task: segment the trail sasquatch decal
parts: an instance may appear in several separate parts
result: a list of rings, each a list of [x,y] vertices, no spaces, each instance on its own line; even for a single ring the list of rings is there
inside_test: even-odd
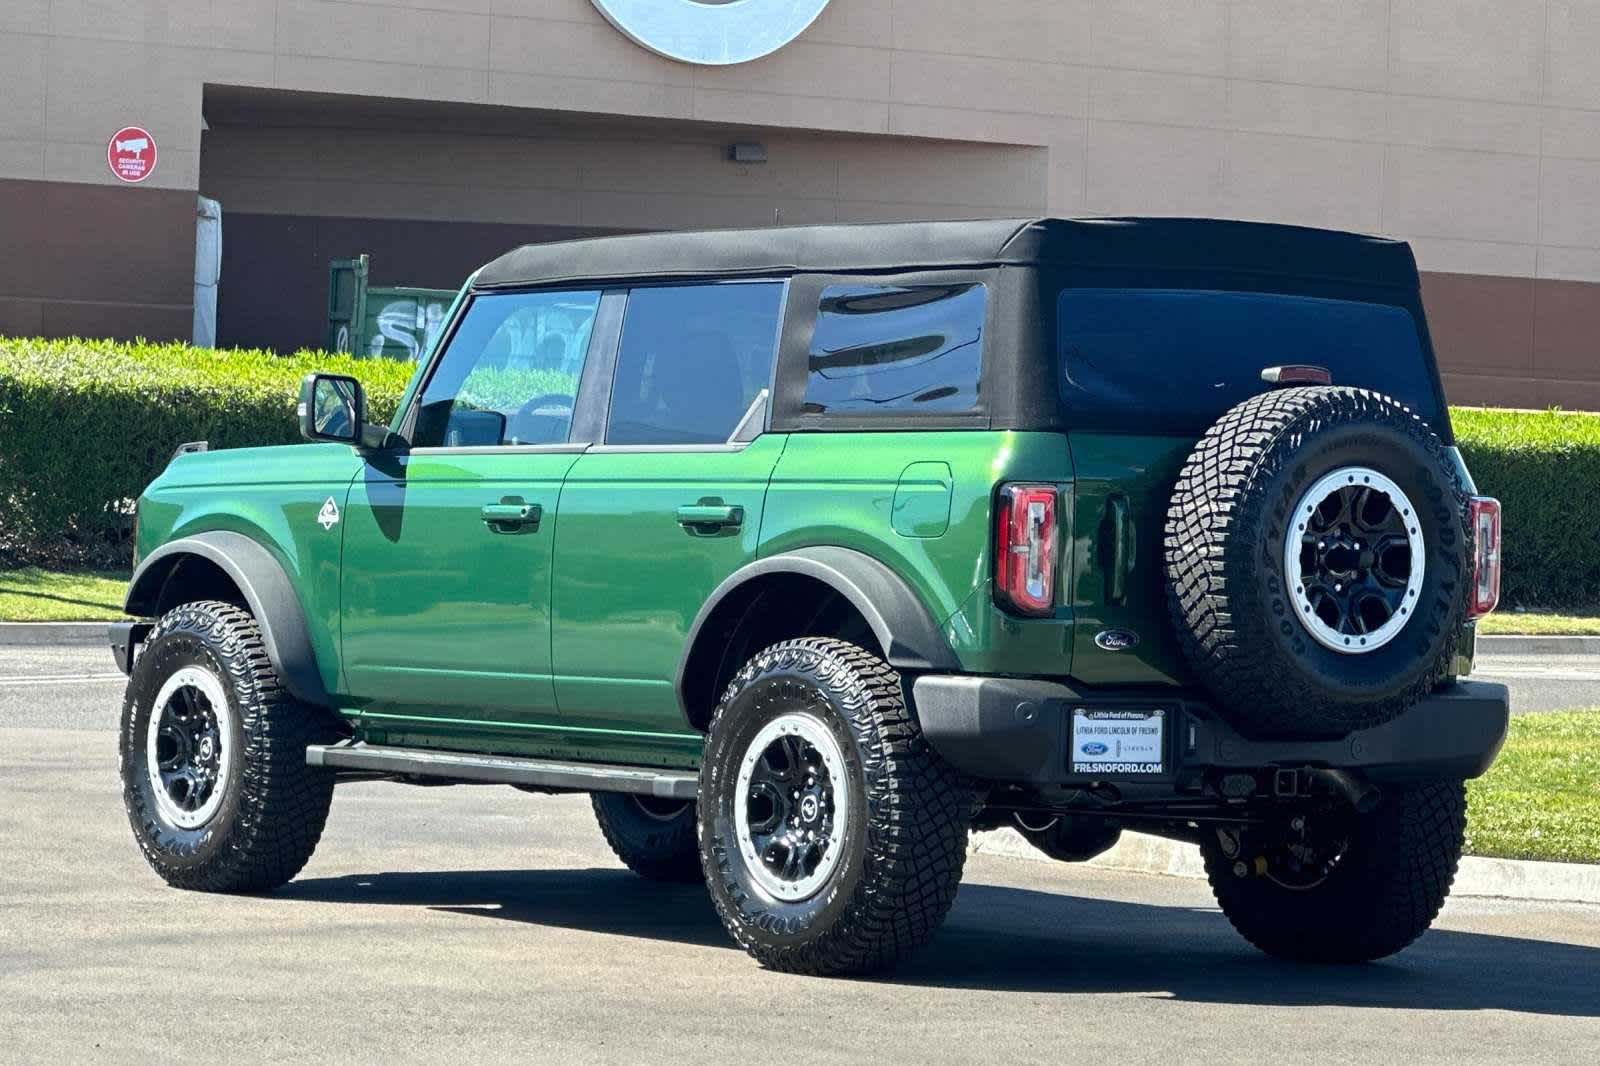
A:
[[[701,65],[728,65],[747,62],[772,53],[798,37],[820,14],[830,0],[730,0],[720,3],[691,0],[593,0],[596,6],[619,30],[643,47],[674,60]]]

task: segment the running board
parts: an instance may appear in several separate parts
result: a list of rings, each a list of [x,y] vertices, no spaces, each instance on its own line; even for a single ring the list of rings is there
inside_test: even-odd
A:
[[[418,750],[347,742],[306,748],[307,765],[381,773],[528,786],[576,791],[633,793],[669,799],[694,800],[697,795],[697,774],[687,771],[581,763],[545,759]]]

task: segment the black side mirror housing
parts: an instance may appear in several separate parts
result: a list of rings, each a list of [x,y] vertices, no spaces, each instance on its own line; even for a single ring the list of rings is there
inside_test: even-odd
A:
[[[301,435],[308,441],[344,443],[371,449],[382,447],[387,436],[386,427],[369,425],[366,421],[366,404],[364,392],[359,382],[352,376],[314,372],[303,378],[298,405],[298,415]]]

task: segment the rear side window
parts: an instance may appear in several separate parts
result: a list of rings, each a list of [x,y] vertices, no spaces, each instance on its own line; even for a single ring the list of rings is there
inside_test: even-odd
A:
[[[716,444],[725,443],[762,390],[770,388],[785,286],[781,281],[636,288],[628,296],[614,379],[606,443],[636,445]]]
[[[810,351],[803,410],[807,413],[965,412],[978,404],[987,290],[979,283],[932,286],[829,286],[823,290]]]
[[[1265,389],[1259,372],[1273,365],[1310,364],[1329,368],[1336,384],[1370,388],[1393,396],[1426,420],[1439,416],[1431,377],[1421,349],[1416,323],[1407,309],[1388,305],[1273,294],[1191,290],[1067,289],[1059,296],[1058,311],[1062,395],[1068,411],[1093,416],[1118,415],[1196,425],[1208,424],[1238,402]]]

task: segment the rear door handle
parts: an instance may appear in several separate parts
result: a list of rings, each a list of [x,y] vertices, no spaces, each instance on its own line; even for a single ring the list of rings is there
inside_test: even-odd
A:
[[[742,524],[744,513],[742,506],[706,503],[679,506],[676,512],[677,522],[691,532],[705,532],[738,527]]]
[[[1136,534],[1129,499],[1118,492],[1107,500],[1107,558],[1105,562],[1107,583],[1106,600],[1107,605],[1121,605],[1127,602],[1129,579],[1136,562],[1135,549]]]
[[[508,498],[496,504],[484,505],[481,510],[481,518],[493,533],[513,534],[537,531],[542,517],[542,507],[538,504],[531,504]]]

